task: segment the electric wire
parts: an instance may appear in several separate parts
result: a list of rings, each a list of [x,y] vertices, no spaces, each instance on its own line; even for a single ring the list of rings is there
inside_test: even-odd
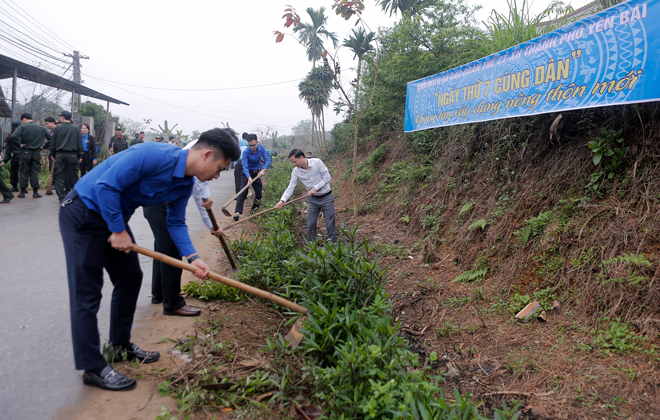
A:
[[[33,52],[31,54],[39,55],[43,56],[42,60],[47,58],[54,59],[64,64],[68,64],[68,62],[55,57],[48,54],[35,47],[34,47],[22,40],[14,38],[11,38],[12,35],[7,33],[0,28],[0,32],[7,34],[4,35],[0,34],[0,36],[4,39],[17,47],[25,50],[26,49]],[[52,65],[57,65],[55,62],[49,61]],[[6,36],[7,35],[11,36],[10,37]]]
[[[13,20],[16,24],[20,26],[44,42],[48,44],[48,48],[53,50],[59,53],[63,53],[57,42],[52,41],[37,32],[28,25],[22,21],[24,19],[14,18],[11,14],[6,14],[6,17]],[[15,11],[17,11],[11,4],[6,4]]]
[[[29,35],[17,29],[5,22],[1,20],[0,21],[0,22],[13,30],[19,34],[24,36],[44,47],[45,47],[49,49],[52,48],[48,46],[37,40],[33,38]],[[65,62],[67,62],[66,61],[58,57],[52,55],[42,50],[40,50],[43,54],[48,56],[58,61]],[[14,34],[10,33],[3,30],[3,32],[10,36],[13,36],[19,38]],[[26,42],[25,41],[18,39],[22,42]],[[38,47],[33,47],[36,48]]]
[[[76,48],[67,42],[56,34],[51,30],[36,19],[12,0],[8,0],[10,2],[20,9],[26,15],[35,22],[39,24],[41,29],[49,32],[57,39],[61,42],[65,44],[70,48],[73,50],[77,50],[77,48]],[[7,5],[7,0],[4,0]]]
[[[199,114],[208,116],[220,119],[220,120],[236,122],[246,124],[250,124],[258,126],[270,127],[277,128],[285,129],[289,129],[291,127],[286,127],[275,125],[263,124],[232,119],[228,118],[224,118],[219,116],[198,111],[183,107],[175,105],[162,101],[142,95],[137,93],[117,86],[102,80],[97,80],[101,82],[108,85],[113,87],[156,102],[176,108]]]
[[[295,79],[291,80],[266,84],[227,88],[193,89],[167,88],[142,86],[124,83],[114,81],[110,81],[112,83],[133,87],[155,90],[174,91],[188,91],[192,92],[217,91],[222,91],[239,90],[255,88],[272,86],[296,82],[304,79]],[[107,79],[100,78],[88,74],[86,75],[100,81],[108,81]]]

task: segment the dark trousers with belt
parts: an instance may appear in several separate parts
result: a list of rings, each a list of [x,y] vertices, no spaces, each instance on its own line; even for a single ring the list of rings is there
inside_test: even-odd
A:
[[[41,151],[38,149],[27,149],[21,149],[20,158],[20,173],[19,182],[21,191],[27,192],[28,188],[29,184],[36,193],[40,187],[38,176],[41,166]]]
[[[86,151],[88,152],[83,152],[82,159],[82,160],[79,165],[80,171],[80,176],[82,177],[88,172],[92,170],[94,166],[93,163],[92,155],[91,151]]]
[[[252,206],[250,211],[256,210],[260,205],[260,201],[262,197],[263,185],[261,179],[258,179],[251,184],[254,189],[255,194],[255,198]],[[243,213],[243,208],[244,202],[247,197],[249,189],[248,187],[239,197],[238,196],[235,212],[241,214]],[[241,184],[239,190],[243,188],[248,184],[248,180],[241,169]],[[260,170],[250,170],[249,172],[252,179],[254,180],[258,174]]]
[[[181,290],[181,280],[182,270],[154,259],[153,261],[152,280],[152,296],[157,299],[163,301],[163,307],[164,311],[175,311],[186,305],[184,298],[180,296]],[[162,205],[143,207],[144,216],[148,221],[155,238],[154,245],[154,250],[179,260],[181,259],[180,253],[167,228],[167,207]]]
[[[19,188],[19,181],[20,159],[20,153],[13,154],[11,159],[10,176],[10,183],[12,186],[12,188]]]
[[[79,167],[78,162],[78,156],[76,152],[69,152],[59,151],[56,156],[54,176],[57,195],[61,201],[71,191],[72,191],[78,179],[78,171]]]
[[[111,343],[119,345],[130,343],[131,329],[142,278],[142,273],[136,252],[128,254],[112,248],[108,240],[112,232],[108,228],[107,224],[100,214],[88,208],[74,190],[66,196],[60,208],[59,221],[65,252],[69,290],[72,335],[75,366],[78,370],[94,369],[106,366],[106,362],[101,352],[97,316],[102,296],[103,278],[104,267],[114,286],[111,299],[110,326],[109,338]],[[127,224],[126,228],[133,241],[135,240]]]

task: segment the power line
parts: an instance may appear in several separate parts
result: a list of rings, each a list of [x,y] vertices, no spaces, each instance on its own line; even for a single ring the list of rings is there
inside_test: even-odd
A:
[[[38,20],[33,17],[26,11],[17,4],[12,0],[8,0],[12,3],[22,11],[30,18],[36,23],[38,24],[38,27],[49,32],[56,38],[60,41],[67,45],[70,49],[74,50],[78,50],[70,44],[61,38],[47,27],[39,22]],[[7,0],[3,0],[7,3],[8,5]]]
[[[274,125],[262,124],[220,117],[220,116],[210,114],[171,104],[152,98],[127,90],[104,81],[99,79],[96,79],[100,82],[121,90],[125,91],[144,98],[163,104],[198,114],[204,115],[220,119],[221,120],[236,122],[246,124],[250,124],[259,126],[280,128],[283,129],[288,129],[291,127],[286,127]],[[92,77],[93,79],[97,78]]]
[[[26,42],[13,36],[12,34],[0,29],[1,32],[5,34],[0,36],[12,44],[20,48],[30,50],[35,53],[52,60],[58,61],[62,63],[67,64],[67,62],[51,55],[43,51],[38,48],[33,46]],[[4,35],[10,36],[8,37]]]
[[[63,52],[58,50],[59,46],[58,45],[59,42],[54,42],[42,35],[38,33],[28,25],[24,24],[23,19],[14,18],[14,20],[17,24],[21,26],[45,42],[50,44],[50,48],[59,52]],[[12,6],[12,5],[5,2],[9,7],[19,15],[21,13]],[[9,14],[6,16],[10,18],[13,17]]]
[[[168,88],[152,87],[136,85],[112,81],[112,83],[133,87],[156,90],[175,91],[189,91],[193,92],[200,91],[221,91],[238,90],[254,88],[271,86],[278,85],[295,82],[303,80],[304,79],[295,79],[293,80],[285,81],[259,85],[225,88],[201,89],[186,89]],[[87,73],[88,76],[100,81],[107,81],[109,80],[91,76]]]
[[[0,21],[0,22],[13,30],[19,34],[24,36],[44,47],[48,49],[52,49],[51,47],[31,37],[30,35],[26,34],[18,29],[17,29],[5,22],[1,20]],[[45,54],[47,54],[52,58],[59,61],[64,61],[62,59],[45,52],[41,51]],[[17,36],[5,31],[4,31],[6,34],[12,36]]]

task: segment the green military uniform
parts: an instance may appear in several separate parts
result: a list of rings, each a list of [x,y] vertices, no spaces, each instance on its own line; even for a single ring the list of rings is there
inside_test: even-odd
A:
[[[116,154],[129,148],[129,144],[123,136],[115,136],[110,139],[109,148],[110,149],[114,149],[114,154]]]
[[[10,188],[5,184],[1,173],[2,169],[0,167],[0,194],[2,194],[3,199],[0,203],[7,203],[13,199],[14,197],[13,193],[12,193]]]
[[[73,189],[78,179],[79,162],[83,155],[82,134],[81,130],[77,126],[73,126],[70,122],[66,122],[54,128],[51,143],[51,155],[56,156],[55,167],[56,191],[60,201]]]
[[[28,180],[36,194],[39,188],[39,181],[38,176],[41,165],[41,149],[44,143],[44,139],[51,139],[49,131],[44,127],[42,127],[33,122],[29,122],[18,127],[15,132],[11,135],[11,139],[18,142],[21,146],[20,157],[20,171],[19,182],[20,188],[23,193],[27,192],[28,186]]]

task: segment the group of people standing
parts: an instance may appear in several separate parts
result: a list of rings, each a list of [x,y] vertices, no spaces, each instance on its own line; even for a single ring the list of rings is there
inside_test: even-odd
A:
[[[84,370],[83,383],[108,390],[126,390],[136,386],[136,382],[113,369],[102,355],[97,317],[103,284],[103,269],[107,271],[113,285],[109,342],[123,350],[129,359],[137,359],[145,363],[155,362],[160,356],[158,352],[143,350],[131,342],[131,328],[143,276],[136,252],[131,252],[135,240],[128,223],[137,208],[141,206],[155,237],[155,250],[179,259],[184,257],[199,270],[194,275],[204,279],[209,273],[209,267],[200,257],[192,243],[186,223],[186,207],[191,195],[199,208],[202,219],[213,235],[220,236],[223,230],[214,230],[207,214],[213,203],[207,183],[235,162],[235,187],[237,191],[250,184],[254,187],[255,197],[251,212],[259,207],[263,189],[261,178],[271,165],[274,153],[258,143],[257,135],[244,133],[241,144],[232,129],[213,128],[182,149],[163,142],[136,143],[132,148],[117,129],[108,149],[115,154],[97,165],[95,141],[86,124],[79,128],[71,124],[71,112],[63,111],[60,115],[61,124],[49,130],[32,122],[30,114],[23,114],[22,124],[10,136],[19,143],[22,196],[27,191],[28,178],[34,190],[34,197],[38,197],[38,179],[31,178],[38,173],[42,148],[48,147],[55,166],[57,193],[60,198],[59,225],[64,247],[69,289],[73,348],[76,369]],[[290,183],[276,207],[280,209],[291,196],[299,180],[307,190],[308,241],[316,241],[316,224],[319,211],[324,211],[329,241],[336,242],[334,198],[329,184],[331,177],[321,159],[306,158],[304,152],[294,148],[288,158],[294,165]],[[181,270],[154,260],[152,284],[152,304],[163,304],[164,315],[197,316],[200,311],[187,305],[180,293]],[[248,189],[238,198],[233,219],[239,220]],[[77,181],[77,169],[87,174]],[[44,146],[44,139],[51,141]]]
[[[32,198],[42,198],[39,192],[40,182],[38,177],[41,166],[42,151],[48,150],[49,170],[54,166],[53,175],[53,184],[61,202],[78,180],[78,170],[83,175],[93,168],[96,163],[96,145],[93,137],[90,133],[90,125],[82,124],[80,128],[71,124],[72,114],[68,111],[63,111],[58,115],[59,121],[50,116],[44,120],[46,128],[35,123],[30,113],[21,114],[21,124],[12,123],[12,131],[5,139],[5,151],[0,167],[11,161],[10,180],[11,190],[0,177],[0,192],[3,196],[1,203],[9,203],[14,197],[13,192],[19,192],[18,197],[25,198],[30,186],[33,191]]]

